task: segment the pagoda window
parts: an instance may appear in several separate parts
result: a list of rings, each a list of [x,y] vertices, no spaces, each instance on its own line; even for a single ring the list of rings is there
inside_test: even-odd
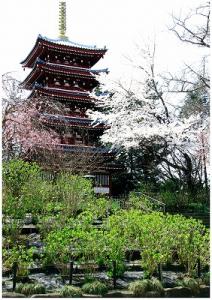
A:
[[[95,182],[96,186],[109,186],[109,175],[105,174],[97,174],[95,180]]]

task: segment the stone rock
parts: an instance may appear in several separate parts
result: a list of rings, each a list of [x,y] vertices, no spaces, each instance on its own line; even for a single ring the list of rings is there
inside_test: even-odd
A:
[[[186,287],[175,287],[173,288],[168,288],[164,289],[165,293],[165,297],[168,298],[182,298],[191,297],[192,295],[191,289]]]
[[[35,294],[30,297],[32,298],[61,298],[60,294],[58,293],[47,293],[45,294]]]
[[[125,271],[124,275],[124,279],[127,279],[138,280],[142,278],[143,278],[143,272],[137,271]]]
[[[104,297],[109,298],[129,298],[133,297],[133,293],[131,291],[127,290],[112,290],[108,292]]]
[[[118,288],[122,288],[127,289],[129,285],[129,283],[128,282],[124,280],[119,278],[118,280],[117,278],[116,285]]]
[[[210,287],[205,285],[200,285],[200,290],[198,296],[199,297],[203,297],[210,298]]]
[[[160,297],[160,293],[156,291],[148,291],[147,293],[146,291],[145,297],[150,298],[156,298]]]
[[[82,297],[85,298],[102,298],[102,296],[100,295],[84,294],[83,295]]]
[[[29,241],[28,244],[30,246],[39,247],[37,248],[43,247],[44,244],[40,241]]]
[[[2,298],[24,298],[27,297],[23,294],[12,292],[3,292],[2,294]]]

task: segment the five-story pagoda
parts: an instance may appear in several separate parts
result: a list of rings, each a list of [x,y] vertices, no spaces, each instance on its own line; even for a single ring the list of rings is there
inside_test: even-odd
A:
[[[21,85],[26,89],[31,90],[30,97],[48,97],[53,103],[59,101],[65,107],[62,114],[51,114],[44,112],[42,114],[42,119],[46,126],[56,131],[60,137],[60,143],[54,146],[54,151],[58,151],[64,154],[68,157],[69,162],[74,160],[79,164],[79,170],[84,168],[84,176],[86,171],[87,175],[95,176],[95,192],[100,193],[110,193],[111,177],[111,173],[116,169],[113,163],[111,164],[113,154],[99,144],[98,140],[106,126],[102,124],[95,124],[87,117],[86,112],[89,109],[95,109],[95,101],[91,98],[90,93],[98,84],[95,75],[101,72],[107,72],[107,70],[95,70],[91,68],[103,57],[106,52],[106,48],[98,48],[95,46],[87,46],[71,42],[66,36],[66,4],[63,0],[60,4],[60,21],[59,26],[60,34],[58,39],[51,39],[39,35],[33,48],[27,57],[21,63],[24,68],[31,68],[31,71]],[[84,158],[84,161],[79,162],[79,157]]]

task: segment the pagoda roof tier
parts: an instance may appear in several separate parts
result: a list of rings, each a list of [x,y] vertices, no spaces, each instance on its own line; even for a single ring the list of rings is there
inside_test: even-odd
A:
[[[79,88],[74,88],[70,90],[58,88],[44,87],[38,84],[36,84],[33,88],[33,89],[29,97],[30,98],[34,96],[37,96],[37,94],[47,97],[55,98],[55,100],[68,101],[78,102],[87,103],[94,103],[94,99],[90,97],[89,93],[85,91],[81,91],[83,90]]]
[[[103,124],[94,124],[92,120],[88,118],[74,117],[68,116],[54,115],[45,113],[43,114],[42,115],[42,121],[46,123],[51,125],[68,126],[73,127],[84,128],[92,130],[106,129],[108,127]]]
[[[21,84],[21,86],[27,89],[31,89],[32,84],[40,78],[44,74],[52,74],[55,76],[59,75],[57,76],[63,75],[75,78],[81,78],[96,81],[94,73],[98,73],[98,70],[92,71],[90,69],[74,67],[55,64],[47,63],[44,62],[39,60],[40,61],[37,61],[29,75],[26,78]]]
[[[87,75],[85,74],[93,75],[91,74],[97,75],[101,73],[108,73],[108,68],[100,69],[94,69],[83,67],[74,66],[65,64],[61,64],[57,63],[46,62],[43,60],[39,58],[38,57],[34,65],[39,64],[54,68],[55,69],[62,70],[67,72],[71,72],[73,71],[81,73]]]
[[[114,156],[115,154],[115,152],[113,151],[111,151],[111,149],[107,147],[99,147],[89,146],[85,146],[79,145],[81,146],[75,145],[61,144],[57,144],[53,146],[56,150],[65,151],[63,152],[78,153],[82,153],[95,154],[99,154],[109,156]]]
[[[69,71],[71,70],[75,70],[81,72],[89,73],[97,75],[101,73],[109,73],[108,68],[100,69],[95,69],[89,68],[70,65],[64,64],[59,63],[47,62],[39,58],[37,58],[33,66],[37,63],[54,67],[55,68],[59,68],[63,70]]]
[[[90,57],[95,57],[93,65],[98,62],[99,59],[103,57],[107,50],[106,48],[98,48],[95,46],[89,46],[76,43],[68,40],[56,39],[51,39],[43,36],[39,34],[35,44],[33,48],[29,54],[21,63],[23,67],[32,67],[37,58],[41,56],[44,52],[54,51],[55,52],[59,52],[65,54],[69,54],[80,55]]]

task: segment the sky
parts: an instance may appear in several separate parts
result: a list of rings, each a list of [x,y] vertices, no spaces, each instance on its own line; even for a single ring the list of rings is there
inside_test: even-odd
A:
[[[67,4],[67,34],[70,40],[76,42],[101,47],[106,45],[108,51],[104,58],[100,61],[96,67],[108,67],[111,73],[120,78],[127,71],[126,67],[127,63],[124,57],[132,54],[136,44],[142,47],[144,44],[156,41],[156,50],[158,66],[160,70],[177,70],[182,63],[188,60],[195,60],[198,53],[194,51],[192,46],[184,45],[168,30],[167,26],[171,24],[171,13],[178,15],[199,4],[199,0],[150,0],[146,1],[142,0],[66,0]],[[21,70],[20,62],[28,55],[35,43],[38,33],[51,38],[58,38],[58,6],[59,0],[1,0],[0,8],[1,14],[1,24],[0,29],[1,41],[1,54],[0,69],[2,74],[12,71],[16,71],[21,72],[23,78],[27,75]]]

